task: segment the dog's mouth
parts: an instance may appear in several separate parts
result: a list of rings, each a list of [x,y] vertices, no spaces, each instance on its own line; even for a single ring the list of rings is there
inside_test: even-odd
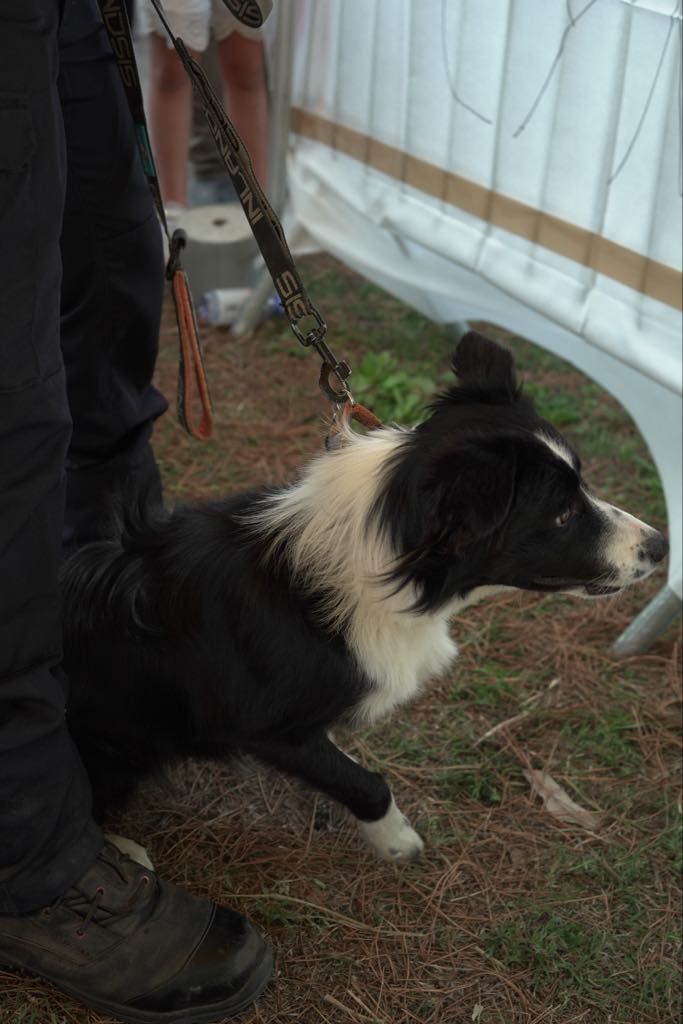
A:
[[[549,577],[540,577],[534,580],[534,585],[539,589],[546,591],[562,591],[580,588],[589,596],[611,596],[620,592],[624,587],[604,580],[597,580],[589,581],[573,578]]]

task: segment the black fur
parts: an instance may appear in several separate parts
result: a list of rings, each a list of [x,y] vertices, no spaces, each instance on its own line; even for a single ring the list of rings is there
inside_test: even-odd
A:
[[[129,794],[139,779],[189,755],[220,757],[242,750],[293,774],[345,804],[361,822],[384,817],[392,799],[385,781],[337,751],[327,733],[338,722],[349,721],[378,683],[369,677],[349,643],[346,626],[333,630],[321,621],[320,608],[326,594],[309,590],[305,573],[292,576],[284,540],[279,559],[272,556],[273,539],[246,524],[250,512],[262,507],[270,492],[259,491],[227,500],[189,506],[145,520],[127,521],[114,539],[88,545],[68,560],[63,573],[65,667],[72,682],[67,718],[92,779],[98,815]],[[434,402],[430,417],[413,431],[398,433],[393,455],[383,465],[374,502],[367,515],[367,544],[374,544],[372,527],[391,544],[396,557],[386,572],[394,595],[408,585],[414,595],[413,614],[431,616],[483,585],[503,585],[544,591],[583,586],[587,593],[609,592],[610,569],[601,551],[610,526],[582,486],[576,456],[558,457],[537,434],[562,440],[537,414],[518,386],[510,353],[473,332],[462,340],[453,359],[458,382]],[[332,592],[339,582],[331,577],[325,586]]]
[[[296,774],[338,797],[334,781],[327,788],[304,763],[308,745],[316,763],[327,746],[326,730],[352,709],[369,684],[347,653],[342,637],[329,634],[315,622],[316,600],[292,582],[284,565],[265,558],[264,542],[247,534],[238,517],[265,495],[262,491],[235,499],[181,508],[150,521],[126,524],[117,540],[89,544],[68,562],[62,575],[66,625],[64,664],[72,684],[67,717],[92,779],[97,816],[127,797],[140,777],[158,772],[170,762],[186,756],[223,757],[239,749],[286,769],[291,761]],[[358,818],[373,819],[378,798],[385,810],[389,796],[372,784],[350,807]],[[355,777],[355,763],[349,760],[345,770]]]

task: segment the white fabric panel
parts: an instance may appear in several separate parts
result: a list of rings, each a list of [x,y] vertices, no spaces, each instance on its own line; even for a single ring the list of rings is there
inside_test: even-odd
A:
[[[587,260],[595,236],[680,272],[681,262],[680,0],[295,0],[296,48],[292,105],[584,230]],[[620,272],[603,273],[467,212],[322,143],[294,135],[290,152],[289,183],[295,216],[318,244],[435,320],[491,319],[568,358],[616,395],[638,423],[658,465],[666,493],[672,549],[668,581],[680,596],[682,588],[681,461],[681,310],[620,282]]]

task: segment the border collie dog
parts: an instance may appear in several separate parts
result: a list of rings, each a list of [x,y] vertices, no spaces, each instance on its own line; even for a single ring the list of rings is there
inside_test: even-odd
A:
[[[247,753],[310,784],[349,808],[369,844],[383,857],[397,862],[418,856],[423,843],[396,806],[386,781],[337,749],[330,734],[337,724],[373,723],[416,695],[425,682],[447,670],[458,652],[448,625],[461,609],[484,596],[511,588],[594,597],[610,595],[651,573],[668,551],[661,533],[593,495],[583,482],[578,455],[519,390],[510,352],[472,331],[461,340],[453,359],[455,385],[435,399],[428,418],[413,429],[385,427],[364,435],[344,430],[341,446],[314,459],[296,484],[185,507],[123,524],[115,538],[89,544],[73,555],[63,568],[64,666],[71,680],[67,719],[92,780],[96,815],[126,798],[140,779],[181,758]]]

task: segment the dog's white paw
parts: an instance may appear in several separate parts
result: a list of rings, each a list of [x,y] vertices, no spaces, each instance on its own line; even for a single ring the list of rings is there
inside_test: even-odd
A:
[[[120,852],[147,869],[154,870],[154,867],[147,853],[146,849],[134,841],[116,834],[106,833],[105,838],[118,848]]]
[[[382,859],[394,862],[405,862],[419,858],[424,848],[423,840],[411,826],[406,818],[399,809],[392,798],[391,805],[383,818],[373,822],[359,822],[360,831],[366,840]]]

